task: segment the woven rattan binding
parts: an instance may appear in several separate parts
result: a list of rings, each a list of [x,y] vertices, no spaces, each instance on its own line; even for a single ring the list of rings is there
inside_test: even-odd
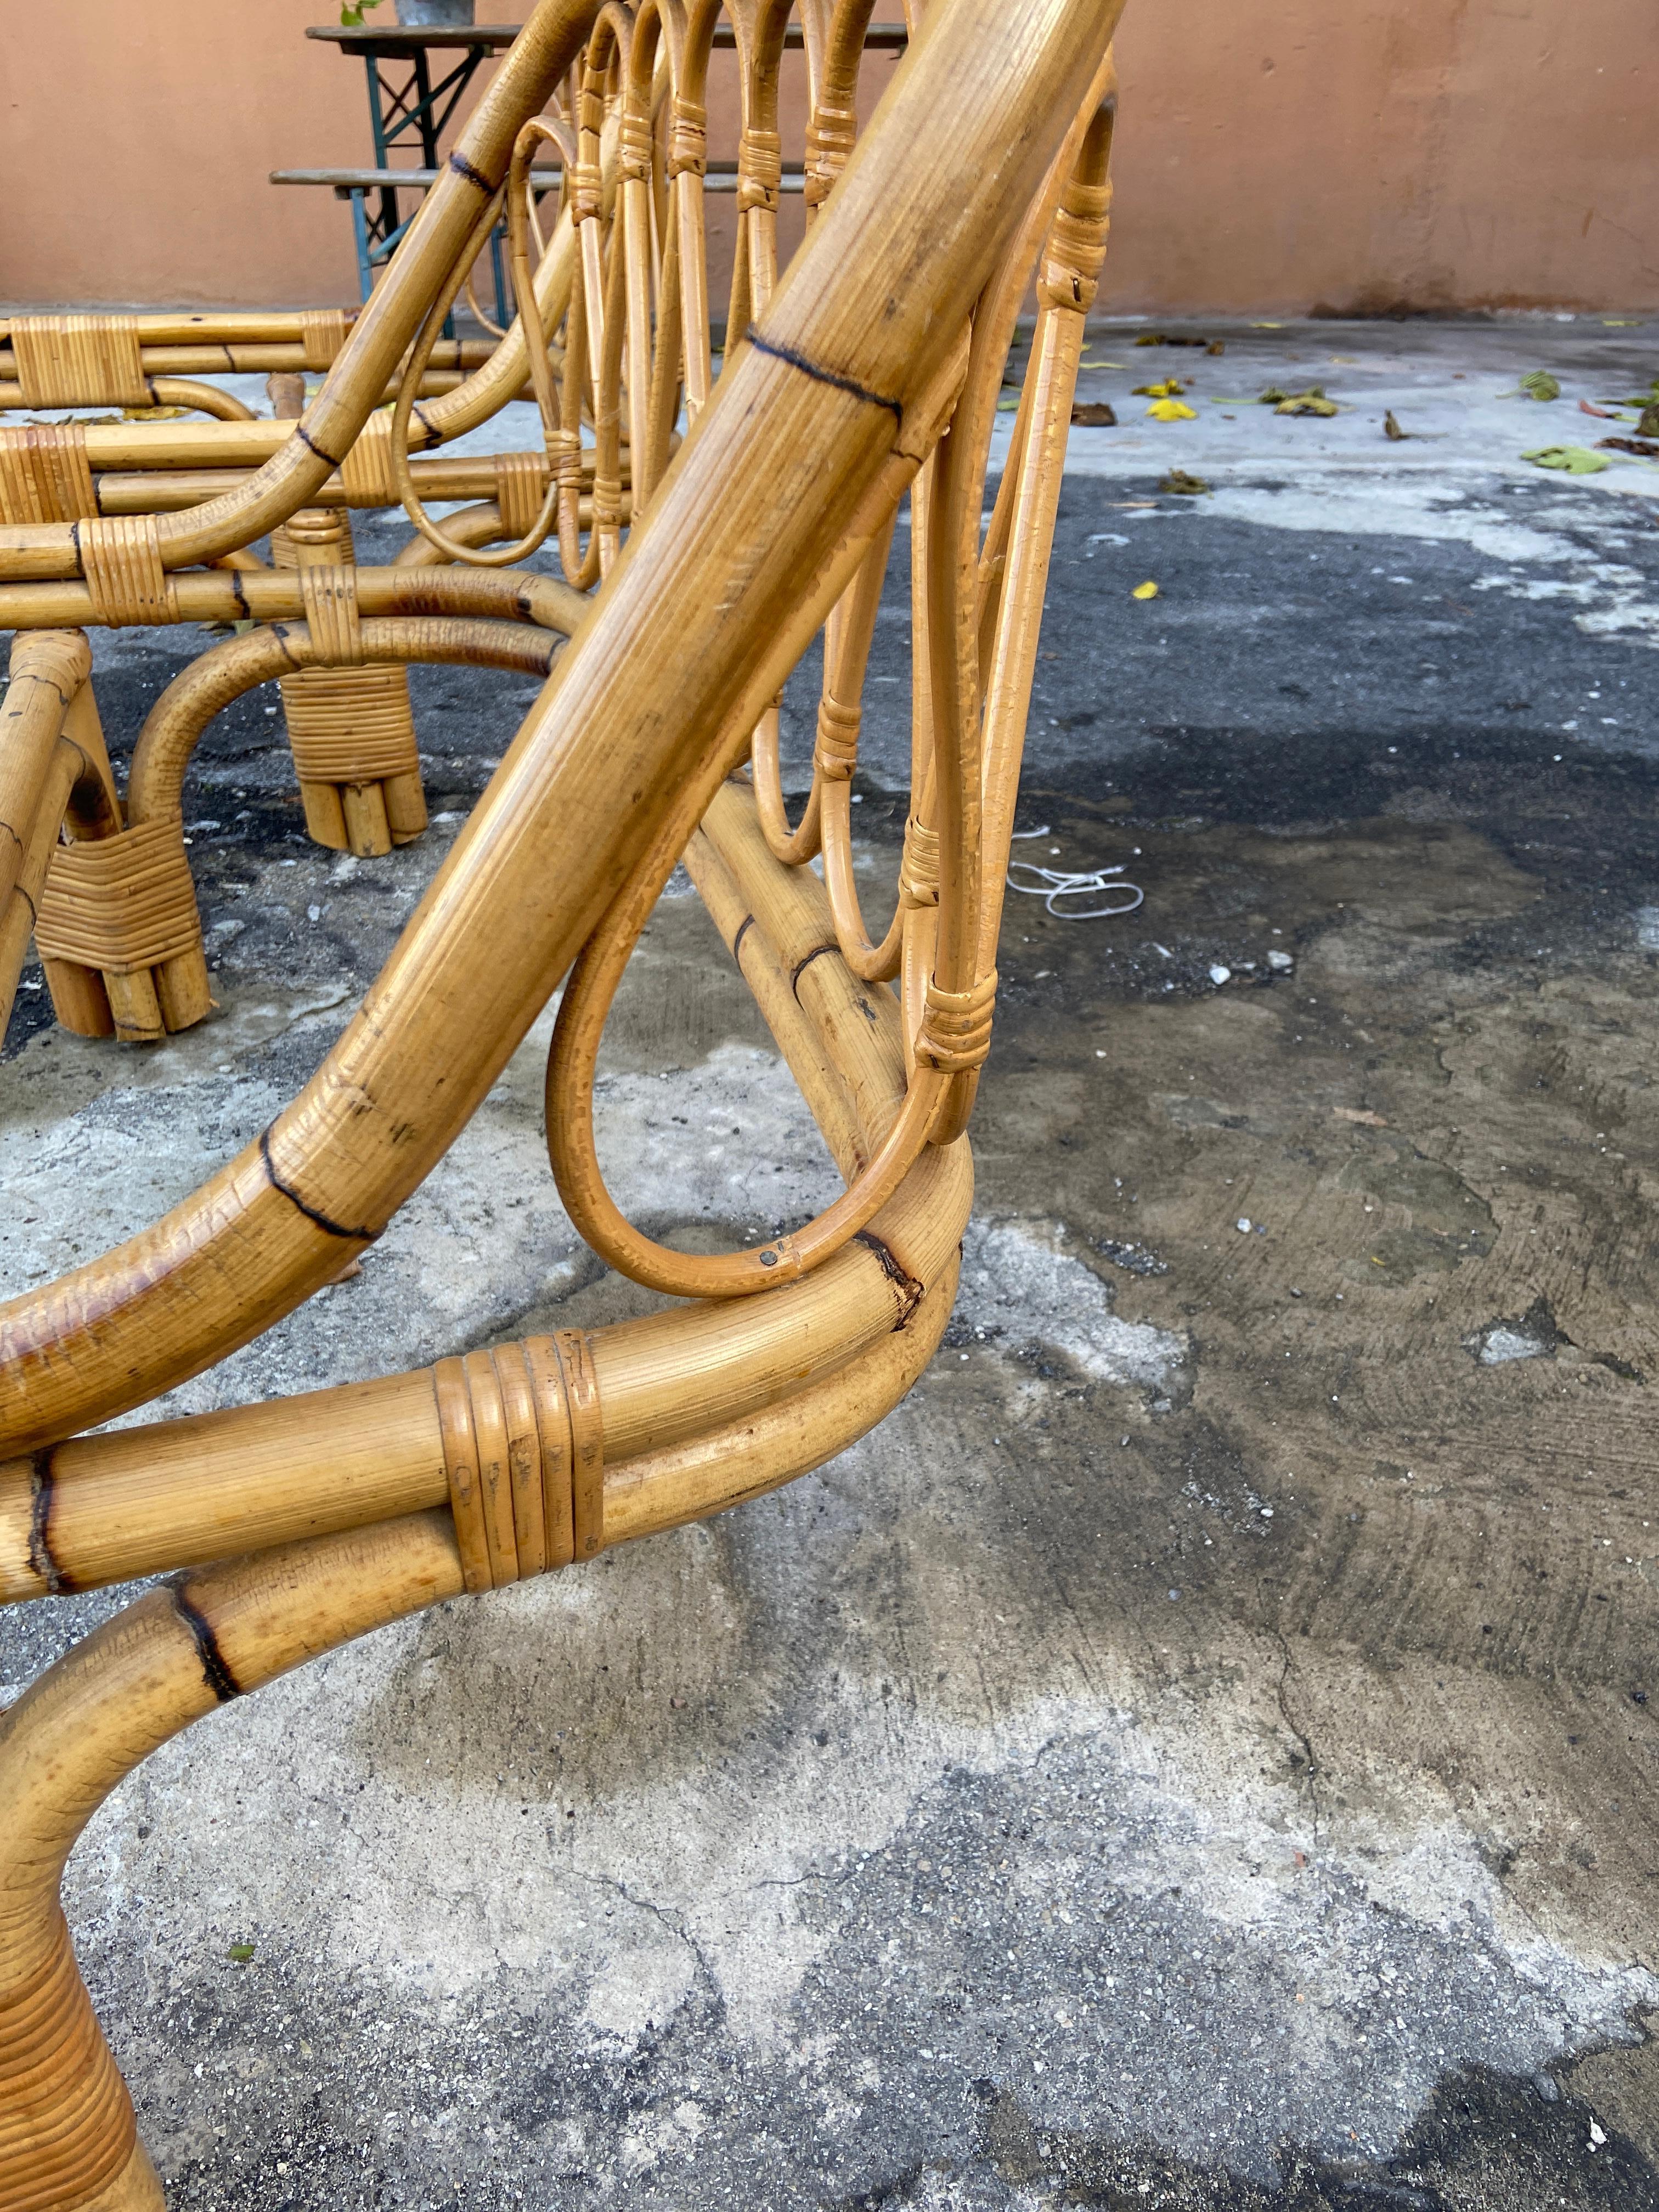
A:
[[[60,846],[53,855],[35,926],[35,943],[41,956],[107,974],[127,975],[157,966],[194,950],[202,941],[194,890],[177,822],[159,820],[137,825],[113,836]]]
[[[143,367],[136,319],[130,315],[72,315],[17,316],[9,321],[10,337],[25,405],[41,408],[94,404],[146,405],[152,398]]]
[[[536,525],[545,494],[547,465],[541,456],[527,453],[498,453],[495,458],[496,498],[503,534],[514,541],[527,535]],[[574,459],[580,472],[580,451]]]
[[[375,855],[422,834],[427,820],[406,670],[399,666],[364,666],[349,519],[338,509],[304,509],[271,535],[273,564],[300,572],[306,619],[319,657],[335,665],[306,669],[280,680],[288,732],[311,836],[329,848]]]
[[[136,2118],[129,2094],[96,2022],[89,1997],[79,1975],[65,1922],[59,1912],[50,1944],[39,1966],[0,2005],[0,2100],[9,2116],[21,2106],[27,2117],[33,2191],[23,2199],[27,2205],[78,2205],[94,2198],[128,2164],[136,2140]]]
[[[0,523],[23,524],[78,521],[98,514],[96,495],[87,454],[84,427],[78,422],[0,427]]]
[[[602,1430],[591,1352],[580,1332],[562,1332],[439,1361],[433,1376],[462,1571],[470,1591],[488,1589],[595,1555],[604,1546]]]
[[[301,317],[301,335],[307,368],[322,372],[330,368],[344,342],[348,327],[344,313],[337,308],[304,311]]]
[[[146,516],[88,519],[77,525],[77,540],[84,577],[91,594],[96,622],[110,627],[167,624],[179,619],[175,587],[161,565],[156,517]]]
[[[398,667],[310,669],[281,681],[295,771],[300,782],[356,787],[420,772],[404,671]]]
[[[339,476],[349,506],[379,507],[398,504],[398,496],[392,480],[389,454],[390,416],[383,412],[372,415],[339,465]]]

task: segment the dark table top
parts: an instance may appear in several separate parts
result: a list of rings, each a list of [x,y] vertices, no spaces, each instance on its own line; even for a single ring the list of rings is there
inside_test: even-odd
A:
[[[383,27],[368,24],[351,27],[335,25],[307,27],[307,38],[336,44],[355,53],[373,50],[396,55],[432,49],[480,47],[499,52],[511,45],[523,26],[520,24],[482,24],[471,26],[404,27],[393,23]]]
[[[510,45],[523,26],[518,24],[409,27],[390,24],[383,27],[367,24],[360,27],[315,26],[307,27],[307,38],[337,44],[343,50],[357,53],[375,52],[393,56],[434,49],[478,47],[498,52]],[[864,40],[866,50],[900,51],[908,43],[903,23],[884,22],[870,24]],[[731,23],[723,21],[716,28],[713,41],[714,50],[731,50],[736,43]],[[786,50],[799,50],[804,46],[801,26],[792,21],[784,36]]]

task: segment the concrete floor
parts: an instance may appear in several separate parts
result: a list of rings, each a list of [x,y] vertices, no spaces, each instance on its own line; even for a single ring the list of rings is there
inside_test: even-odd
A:
[[[1126,865],[1146,903],[1125,920],[1068,923],[1010,896],[996,1041],[974,1131],[980,1189],[957,1318],[922,1387],[856,1450],[778,1495],[542,1583],[440,1608],[224,1711],[147,1764],[97,1818],[67,1884],[76,1943],[175,2207],[893,2208],[1203,2207],[1237,2212],[1646,2212],[1659,2198],[1659,1496],[1656,1495],[1659,714],[1659,476],[1637,460],[1571,480],[1522,464],[1523,448],[1628,432],[1576,409],[1648,386],[1659,332],[1581,323],[1224,330],[1225,356],[1146,347],[1103,324],[1081,397],[1111,401],[1123,427],[1073,433],[1021,809],[1045,866]],[[342,861],[305,843],[287,763],[257,695],[215,725],[198,760],[191,846],[222,1008],[214,1023],[143,1055],[59,1036],[26,990],[0,1073],[0,1268],[19,1287],[148,1220],[267,1121],[335,1036],[512,731],[530,686],[438,670],[416,678],[434,831],[386,863]],[[542,1029],[362,1271],[170,1402],[198,1407],[380,1371],[525,1329],[612,1317],[642,1301],[578,1248],[547,1177],[538,1127]],[[836,1188],[823,1153],[694,898],[666,899],[629,976],[609,1042],[600,1142],[625,1204],[659,1229],[702,1216],[731,1237],[804,1214]],[[908,602],[898,568],[875,654],[860,817],[874,903],[898,848]],[[100,697],[118,746],[200,638],[100,641]],[[4,1680],[17,1687],[117,1601],[106,1593],[0,1620]],[[1323,384],[1346,410],[1328,422],[1238,404],[1267,385]],[[1129,386],[1171,372],[1194,384],[1195,422],[1148,423]],[[1562,377],[1553,404],[1499,397],[1537,365]],[[1172,464],[1212,485],[1197,498],[1158,490]]]

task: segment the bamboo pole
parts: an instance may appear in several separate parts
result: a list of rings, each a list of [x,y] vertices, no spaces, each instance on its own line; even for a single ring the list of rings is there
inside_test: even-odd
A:
[[[356,599],[362,617],[451,614],[533,623],[573,636],[592,612],[592,602],[555,578],[531,573],[394,567],[354,568]],[[173,579],[179,620],[207,623],[293,622],[304,619],[305,600],[298,575],[289,569],[240,568],[188,573]],[[96,619],[86,585],[72,581],[50,586],[0,586],[0,626],[18,629],[62,629]]]

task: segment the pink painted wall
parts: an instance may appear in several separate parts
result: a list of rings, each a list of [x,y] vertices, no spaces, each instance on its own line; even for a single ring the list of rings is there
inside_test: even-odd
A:
[[[1130,0],[1119,47],[1123,95],[1114,244],[1103,306],[1147,313],[1556,307],[1659,309],[1659,237],[1653,222],[1659,11],[1645,0]],[[327,193],[271,188],[270,168],[367,163],[370,155],[362,65],[302,35],[331,10],[303,0],[0,0],[0,49],[8,58],[0,103],[0,300],[14,303],[295,305],[356,298],[348,210]],[[489,20],[520,21],[528,0],[484,0]],[[736,150],[716,106],[711,149]]]

